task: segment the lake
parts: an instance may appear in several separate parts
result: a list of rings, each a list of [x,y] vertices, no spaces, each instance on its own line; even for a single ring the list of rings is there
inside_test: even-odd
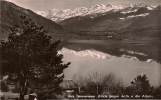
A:
[[[122,78],[123,81],[125,86],[129,86],[130,84],[134,79],[137,75],[141,75],[146,74],[152,86],[159,86],[161,83],[161,56],[161,51],[160,44],[158,43],[143,42],[129,41],[115,41],[95,40],[73,40],[63,44],[59,50],[59,54],[60,53],[64,55],[63,61],[66,63],[67,62],[71,62],[71,64],[68,68],[64,70],[65,78],[63,79],[72,79],[74,75],[79,76],[87,76],[89,72],[90,72],[95,69],[99,70],[99,72],[103,75],[107,74],[112,73],[118,78]]]

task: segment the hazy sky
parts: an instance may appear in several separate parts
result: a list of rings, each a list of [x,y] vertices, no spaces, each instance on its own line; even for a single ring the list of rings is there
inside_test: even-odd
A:
[[[150,5],[161,5],[161,0],[5,0],[8,1],[12,2],[22,7],[33,10],[33,11],[37,11],[41,10],[43,11],[47,11],[54,8],[67,9],[72,9],[78,7],[89,7],[99,4],[104,4],[106,5],[110,3],[114,5],[126,5],[140,3],[144,3]]]

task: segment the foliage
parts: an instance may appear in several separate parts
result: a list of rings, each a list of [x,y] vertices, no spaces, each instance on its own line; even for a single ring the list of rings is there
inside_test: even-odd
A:
[[[87,75],[89,76],[84,77],[82,76],[76,77],[76,74],[73,79],[75,83],[79,86],[81,91],[81,95],[96,95],[96,96],[101,94],[106,95],[119,95],[121,99],[122,94],[123,95],[127,95],[131,97],[131,96],[140,95],[138,98],[144,98],[141,96],[145,95],[146,95],[153,96],[148,98],[153,98],[160,99],[161,97],[161,84],[160,86],[155,88],[156,87],[150,86],[150,85],[149,81],[146,75],[138,75],[135,79],[134,77],[134,81],[130,82],[133,83],[129,86],[125,87],[123,83],[122,79],[118,79],[113,73],[108,73],[110,74],[104,75],[100,74],[98,70],[94,70]]]
[[[109,92],[110,90],[110,94],[121,94],[121,90],[123,90],[122,88],[124,87],[122,79],[117,79],[115,75],[111,73],[110,73],[106,75],[104,75],[100,74],[99,70],[96,70],[96,69],[88,73],[88,76],[85,77],[81,76],[80,75],[77,79],[76,74],[73,79],[75,83],[79,86],[82,92],[81,94],[90,94],[94,95],[103,94],[105,92]]]
[[[54,42],[56,43],[51,43],[51,36],[48,36],[46,31],[43,28],[43,26],[39,27],[30,18],[26,18],[25,16],[20,16],[21,18],[20,23],[21,21],[21,25],[17,25],[12,28],[10,33],[8,37],[8,41],[4,41],[0,44],[2,44],[2,70],[3,74],[8,74],[11,81],[19,81],[20,89],[20,99],[23,100],[23,96],[27,93],[26,88],[32,85],[33,83],[42,88],[44,88],[41,90],[48,92],[54,92],[58,90],[59,88],[58,84],[59,85],[63,79],[64,75],[65,74],[62,74],[64,69],[68,67],[70,65],[69,61],[67,64],[63,64],[62,57],[63,59],[63,55],[59,54],[58,55],[57,48],[60,41]]]
[[[145,94],[145,95],[149,94],[150,88],[149,80],[148,80],[146,75],[145,74],[143,75],[139,75],[134,79],[135,80],[131,82],[132,86],[133,84],[134,94],[138,94],[142,95]]]
[[[161,99],[161,85],[155,89],[154,90],[153,94],[155,98],[160,99]]]
[[[104,91],[110,91],[111,94],[120,94],[121,90],[121,88],[123,88],[124,87],[122,79],[117,79],[115,75],[113,73],[109,73],[109,74],[104,76],[102,79],[102,83],[103,87],[106,87],[106,90]]]
[[[89,83],[88,83],[85,89],[86,93],[88,93],[90,95],[97,95],[103,93],[103,86],[101,84],[93,82]]]

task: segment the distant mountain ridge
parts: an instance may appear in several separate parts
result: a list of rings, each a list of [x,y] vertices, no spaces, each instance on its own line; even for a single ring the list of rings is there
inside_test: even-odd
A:
[[[117,6],[111,5],[113,4],[103,5],[103,4],[90,7],[91,8],[79,7],[80,8],[62,10],[58,9],[49,10],[49,12],[37,12],[37,13],[42,15],[47,18],[58,23],[63,26],[64,29],[72,31],[114,31],[118,33],[121,33],[121,35],[126,34],[130,34],[126,36],[132,36],[130,35],[141,37],[161,37],[161,6],[153,6],[142,3],[140,4],[133,4],[126,6],[120,6],[122,5]]]
[[[141,3],[142,4],[138,4],[132,5],[132,4],[128,6],[123,6],[119,5],[117,6],[110,4],[106,5],[102,4],[90,7],[90,8],[83,7],[79,7],[74,9],[64,9],[66,10],[54,9],[47,11],[49,12],[39,11],[35,11],[36,13],[41,15],[58,23],[69,18],[72,18],[78,16],[90,16],[90,18],[94,18],[101,15],[105,15],[108,12],[117,12],[119,11],[124,14],[132,12],[136,12],[139,8],[147,8],[149,10],[153,10],[157,7],[156,6],[148,5]]]
[[[158,5],[158,7],[154,9],[156,10],[149,10],[145,8],[141,8],[137,9],[138,10],[134,12],[133,9],[130,13],[128,10],[128,13],[122,13],[122,11],[114,12],[108,12],[103,15],[98,16],[94,18],[91,18],[87,16],[84,17],[80,16],[75,17],[71,18],[65,20],[60,22],[60,23],[65,29],[72,30],[77,30],[100,31],[116,30],[120,30],[125,28],[129,28],[127,29],[138,27],[138,28],[150,26],[155,26],[160,27],[161,23],[160,24],[161,18],[161,10]]]
[[[8,35],[11,27],[12,27],[17,24],[17,26],[20,22],[20,16],[18,15],[24,15],[30,18],[35,22],[36,22],[36,24],[40,26],[44,26],[45,30],[47,30],[48,31],[50,35],[58,34],[60,30],[61,31],[64,30],[62,26],[50,20],[43,17],[28,9],[23,8],[18,6],[13,3],[6,1],[0,1],[1,6],[0,7],[1,8],[0,13],[1,17],[0,15],[0,20],[1,32],[0,39],[5,39]]]
[[[63,38],[67,36],[67,37],[72,38],[78,38],[82,36],[85,36],[81,38],[85,38],[88,34],[89,38],[94,37],[100,36],[99,31],[101,31],[103,35],[100,37],[104,38],[104,36],[108,36],[108,33],[112,32],[119,35],[126,35],[122,37],[136,37],[137,35],[137,38],[142,37],[161,37],[161,6],[151,6],[141,3],[143,4],[138,4],[126,6],[115,6],[111,4],[106,5],[100,4],[102,5],[97,5],[89,8],[81,7],[74,9],[61,10],[57,9],[50,10],[49,13],[43,12],[36,12],[40,14],[41,15],[39,15],[32,11],[31,10],[20,7],[10,2],[2,1],[0,1],[1,4],[0,17],[1,32],[0,39],[5,38],[6,38],[9,32],[9,29],[16,24],[19,23],[19,14],[21,14],[25,15],[29,17],[39,25],[45,26],[44,27],[49,33],[52,36]],[[82,32],[86,32],[82,34],[84,35],[80,35],[81,30]]]

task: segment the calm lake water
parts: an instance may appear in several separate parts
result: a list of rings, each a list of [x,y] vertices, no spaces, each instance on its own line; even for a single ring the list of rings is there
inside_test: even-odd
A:
[[[64,70],[65,75],[65,79],[72,79],[74,75],[79,76],[87,76],[89,72],[90,72],[95,69],[99,70],[99,72],[103,75],[111,73],[114,73],[117,78],[122,78],[123,81],[125,85],[126,86],[130,85],[131,81],[133,81],[136,76],[139,75],[146,74],[149,80],[151,85],[155,86],[159,86],[161,83],[161,63],[160,65],[161,59],[161,51],[160,44],[154,43],[143,42],[121,41],[113,41],[93,40],[81,40],[77,41],[71,41],[64,44],[62,46],[58,52],[64,55],[63,61],[66,62],[71,62],[71,64],[68,68]]]

